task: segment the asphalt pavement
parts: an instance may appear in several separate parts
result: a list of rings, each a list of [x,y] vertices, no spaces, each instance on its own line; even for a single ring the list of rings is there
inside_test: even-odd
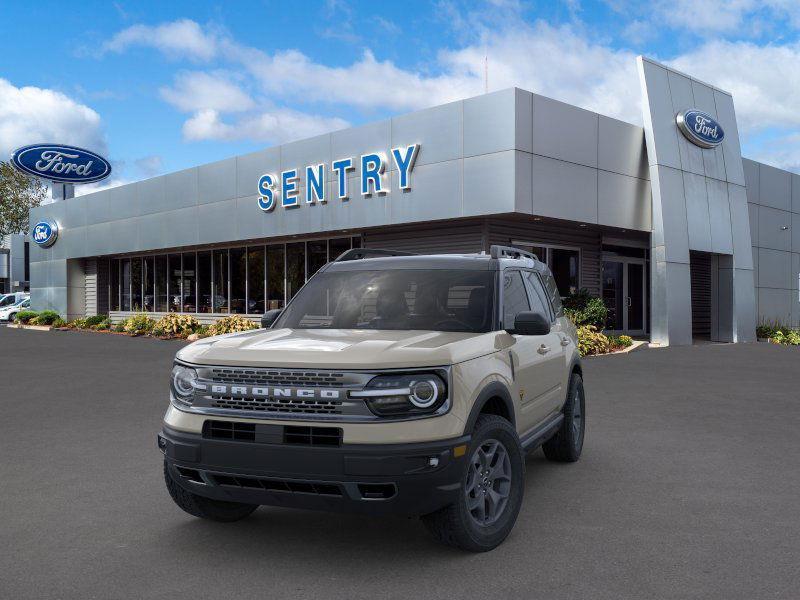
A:
[[[800,349],[761,344],[713,345],[648,350],[586,360],[587,436],[582,459],[574,465],[549,464],[539,450],[528,458],[525,499],[515,530],[502,546],[488,554],[467,554],[435,544],[417,520],[369,518],[263,507],[241,523],[223,524],[196,520],[175,507],[164,488],[156,436],[165,407],[172,355],[184,343],[79,332],[43,332],[0,328],[0,598],[116,599],[141,598],[325,598],[440,598],[723,599],[798,598],[800,577]]]

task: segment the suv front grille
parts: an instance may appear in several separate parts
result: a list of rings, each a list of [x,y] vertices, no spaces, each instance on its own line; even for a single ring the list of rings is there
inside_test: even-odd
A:
[[[283,385],[307,387],[319,386],[330,387],[340,387],[344,385],[345,374],[341,373],[306,371],[291,371],[260,369],[232,368],[212,368],[212,382],[232,384],[240,384],[264,386],[279,386]]]
[[[306,399],[266,398],[258,398],[222,396],[211,394],[211,407],[235,410],[303,414],[341,414],[342,401],[338,400]]]
[[[218,439],[230,439],[240,441],[255,441],[256,437],[256,429],[255,424],[247,423],[223,421],[209,420],[204,423],[203,436]]]

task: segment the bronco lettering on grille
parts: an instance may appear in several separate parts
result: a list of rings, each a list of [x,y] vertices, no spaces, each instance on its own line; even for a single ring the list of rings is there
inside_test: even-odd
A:
[[[251,397],[266,397],[297,399],[318,399],[335,400],[340,398],[341,390],[333,389],[307,388],[275,387],[214,384],[210,386],[212,395]]]

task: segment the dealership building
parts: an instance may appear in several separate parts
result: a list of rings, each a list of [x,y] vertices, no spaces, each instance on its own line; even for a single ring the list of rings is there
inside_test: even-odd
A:
[[[50,223],[54,231],[45,244],[30,246],[30,289],[34,309],[53,309],[70,318],[108,312],[116,321],[135,311],[193,313],[206,322],[234,312],[257,317],[266,310],[282,307],[317,269],[351,247],[384,248],[426,253],[466,253],[487,251],[492,244],[512,245],[532,251],[551,268],[563,296],[583,288],[604,299],[610,311],[608,329],[645,337],[658,344],[689,344],[698,338],[720,341],[752,341],[758,321],[775,320],[796,325],[800,319],[800,176],[742,158],[733,99],[729,93],[642,57],[637,61],[642,93],[643,127],[513,88],[287,144],[83,196],[68,198],[31,210],[31,223]]]

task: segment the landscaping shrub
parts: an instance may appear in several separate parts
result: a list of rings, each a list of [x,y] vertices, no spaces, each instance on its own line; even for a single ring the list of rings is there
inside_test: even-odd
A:
[[[772,335],[770,337],[774,343],[786,345],[800,345],[800,333],[798,330],[778,330]]]
[[[583,288],[581,290],[562,299],[565,315],[572,320],[576,326],[588,325],[592,325],[601,330],[605,325],[608,315],[608,310],[603,301],[599,298],[591,295],[587,289]]]
[[[259,328],[254,322],[239,315],[231,315],[221,319],[209,327],[209,334],[213,336],[230,333],[246,331]]]
[[[624,335],[617,336],[608,336],[611,346],[615,348],[625,348],[629,347],[633,344],[633,340],[630,336]]]
[[[609,338],[601,332],[600,333],[594,325],[583,325],[577,328],[578,338],[578,348],[581,356],[587,356],[608,353],[611,349],[611,343]]]
[[[200,324],[196,317],[189,315],[171,313],[163,317],[154,324],[152,331],[152,335],[163,336],[176,336],[185,337],[194,332],[200,328]]]
[[[53,320],[52,326],[55,328],[60,328],[65,326],[67,322],[63,319],[59,317],[59,318],[54,321]]]
[[[198,327],[198,329],[194,332],[197,334],[198,338],[203,338],[208,337],[211,335],[210,330],[210,326],[206,325],[202,325]]]
[[[106,317],[101,321],[91,326],[91,329],[98,331],[107,331],[112,329],[112,324],[110,320]]]
[[[84,328],[94,328],[98,325],[109,320],[106,314],[99,314],[93,316],[87,317],[84,319],[82,319]]]
[[[19,323],[26,324],[28,323],[39,314],[37,311],[29,310],[25,310],[23,311],[19,311],[15,316],[15,320]]]
[[[56,321],[61,319],[60,315],[56,312],[51,310],[46,310],[40,312],[28,322],[33,325],[52,325]]]
[[[123,321],[122,330],[131,335],[140,335],[147,334],[151,332],[155,323],[146,313],[138,313]]]

